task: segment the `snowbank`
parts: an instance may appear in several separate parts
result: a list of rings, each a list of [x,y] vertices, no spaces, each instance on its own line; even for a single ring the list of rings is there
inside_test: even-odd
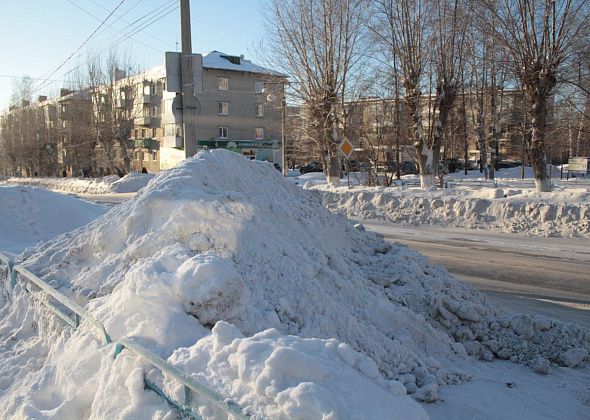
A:
[[[0,186],[0,251],[17,254],[27,247],[32,246],[41,241],[50,239],[61,233],[66,232],[88,223],[107,211],[106,207],[81,200],[77,198],[63,195],[42,189],[23,186]]]
[[[42,187],[50,190],[75,193],[96,194],[105,194],[115,192],[122,193],[135,192],[146,186],[147,184],[154,176],[153,174],[134,173],[134,172],[121,178],[116,175],[113,175],[95,179],[91,178],[19,178],[13,177],[0,180],[1,183],[12,185],[26,185]]]
[[[359,187],[351,189],[343,188],[331,189],[325,186],[308,187],[319,191],[324,205],[331,210],[344,213],[349,217],[359,220],[377,219],[397,223],[416,225],[429,224],[434,225],[496,230],[506,232],[520,232],[532,235],[553,236],[590,236],[590,191],[586,188],[571,189],[549,193],[539,193],[525,189],[493,188],[458,188],[424,192],[416,188],[379,188]]]
[[[25,266],[73,297],[103,323],[114,340],[126,335],[182,368],[188,374],[248,408],[250,413],[280,418],[353,418],[353,413],[374,413],[380,419],[381,407],[387,407],[388,418],[425,418],[422,409],[409,398],[430,402],[440,398],[439,385],[461,383],[469,378],[453,362],[469,355],[479,360],[508,359],[533,367],[576,366],[586,363],[590,346],[590,333],[578,327],[539,317],[516,316],[509,318],[496,315],[484,296],[405,246],[391,245],[323,208],[314,194],[286,182],[272,166],[223,150],[202,152],[175,168],[160,174],[133,198],[80,230],[62,236],[20,257]],[[82,350],[98,346],[82,329],[43,350],[31,336],[0,342],[0,361],[24,347],[20,360],[36,359],[36,375],[0,364],[0,371],[9,386],[0,397],[0,417],[15,416],[24,406],[50,417],[60,410],[77,410],[94,419],[120,413],[163,418],[168,409],[150,398],[154,395],[142,388],[143,365],[124,352],[115,362],[107,349]],[[15,291],[16,299],[3,305],[0,330],[6,338],[21,327],[24,294]],[[77,366],[91,366],[73,375],[70,358],[58,352],[65,347],[75,350]],[[379,400],[358,398],[353,389]],[[150,371],[156,381],[167,381]]]
[[[239,390],[239,401],[248,411],[258,413],[266,418],[305,419],[340,418],[381,418],[424,419],[429,417],[420,407],[405,396],[406,390],[399,381],[387,381],[380,376],[373,360],[353,350],[346,344],[336,340],[310,339],[282,335],[275,329],[266,330],[247,338],[233,325],[219,321],[212,330],[212,334],[188,348],[177,349],[169,359],[185,372],[193,372],[194,377],[215,384],[227,395],[236,394],[235,390]],[[169,383],[170,391],[174,392],[174,385]]]

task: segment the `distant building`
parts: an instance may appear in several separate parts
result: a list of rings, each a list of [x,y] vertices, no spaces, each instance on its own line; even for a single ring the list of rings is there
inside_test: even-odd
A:
[[[182,103],[179,93],[167,91],[167,78],[165,65],[127,77],[120,69],[113,69],[110,84],[95,86],[79,92],[63,90],[59,98],[48,99],[42,96],[35,104],[25,103],[0,116],[0,172],[9,175],[33,176],[33,174],[59,176],[65,172],[68,176],[122,174],[130,170],[154,172],[175,166],[195,150],[224,148],[238,152],[252,159],[280,162],[281,150],[281,107],[286,79],[284,75],[257,65],[241,56],[233,56],[215,51],[203,55],[202,88],[197,94],[197,138],[185,139],[183,134]]]
[[[196,143],[196,147],[187,148],[195,150],[222,148],[232,150],[254,159],[280,162],[281,116],[281,104],[286,78],[281,74],[254,64],[240,56],[229,56],[216,50],[203,56],[203,69],[202,92],[197,95],[197,139],[185,139]],[[167,92],[165,68],[161,66],[144,73],[142,99],[144,106],[143,113],[136,120],[132,136],[135,142],[133,169],[138,170],[144,167],[151,171],[173,167],[188,156],[183,134],[182,113],[180,96],[173,92]]]

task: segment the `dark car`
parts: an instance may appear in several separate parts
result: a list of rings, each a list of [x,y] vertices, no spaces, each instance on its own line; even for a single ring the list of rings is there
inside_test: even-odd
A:
[[[273,163],[274,168],[281,172],[282,172],[282,168],[281,168],[280,164],[277,163]]]
[[[419,172],[416,164],[410,161],[404,161],[401,166],[401,173],[405,175],[406,174],[418,174]]]
[[[323,167],[322,163],[314,161],[300,168],[300,173],[303,174],[314,172],[323,172]]]

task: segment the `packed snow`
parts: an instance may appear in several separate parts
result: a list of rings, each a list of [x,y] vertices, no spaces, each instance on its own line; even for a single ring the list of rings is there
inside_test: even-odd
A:
[[[362,175],[354,174],[351,185],[334,188],[327,185],[323,174],[308,174],[300,176],[294,181],[305,188],[318,191],[325,206],[333,211],[342,213],[355,220],[378,220],[415,226],[426,225],[480,229],[489,229],[502,232],[546,236],[575,236],[590,237],[590,182],[583,180],[556,181],[554,192],[538,193],[534,188],[531,167],[524,173],[529,177],[523,180],[509,177],[520,173],[521,168],[509,168],[498,172],[496,182],[483,180],[479,171],[470,171],[467,176],[457,173],[450,175],[445,182],[446,188],[433,188],[426,190],[407,185],[418,181],[414,175],[406,176],[394,187],[368,187],[360,185],[363,180]]]
[[[78,199],[70,196],[66,196],[43,189],[24,186],[6,186],[0,185],[0,251],[12,254],[18,254],[28,247],[52,238],[58,234],[72,230],[88,223],[107,211],[106,207]]]
[[[244,407],[247,413],[269,418],[428,418],[425,409],[416,402],[437,402],[448,385],[468,384],[476,371],[467,356],[480,360],[504,359],[527,366],[528,372],[552,373],[587,365],[590,348],[590,332],[578,326],[536,316],[523,315],[505,316],[488,305],[484,296],[405,246],[387,244],[382,238],[323,208],[315,193],[287,183],[273,167],[223,150],[204,152],[157,176],[133,198],[82,228],[59,236],[18,256],[19,262],[88,309],[106,328],[114,340],[126,335],[163,357],[194,378]],[[69,334],[56,321],[40,316],[46,312],[19,285],[8,293],[1,293],[0,350],[0,417],[172,418],[168,405],[142,386],[144,373],[179,398],[183,391],[172,380],[153,371],[125,351],[114,360],[112,346],[102,347],[84,326]],[[583,413],[583,400],[567,400],[573,413]],[[211,419],[216,413],[194,401],[200,414]],[[585,366],[582,375],[590,376]]]
[[[136,192],[147,185],[150,180],[154,177],[154,174],[149,174],[133,172],[121,178],[116,175],[112,175],[101,178],[30,178],[6,177],[0,180],[0,184],[15,185],[26,185],[42,187],[50,190],[63,192],[89,194],[125,193]]]

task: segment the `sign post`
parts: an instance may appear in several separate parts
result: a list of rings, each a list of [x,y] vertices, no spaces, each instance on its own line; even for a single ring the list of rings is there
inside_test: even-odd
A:
[[[349,159],[352,154],[353,150],[354,150],[353,147],[346,137],[344,138],[342,142],[338,146],[341,153],[345,156],[346,160],[347,174],[347,180],[348,188],[350,188],[350,166]]]

